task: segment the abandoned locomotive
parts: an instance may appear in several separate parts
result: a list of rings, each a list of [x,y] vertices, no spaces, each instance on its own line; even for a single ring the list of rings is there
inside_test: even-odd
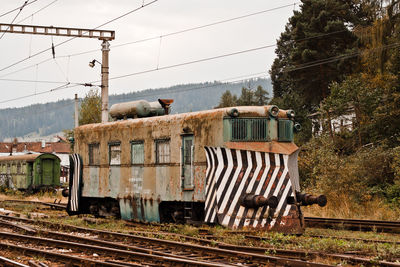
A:
[[[111,116],[119,120],[112,122],[84,125],[75,129],[74,153],[71,157],[71,171],[68,207],[69,214],[91,213],[100,216],[117,216],[127,220],[137,220],[153,222],[196,222],[217,223],[234,229],[248,227],[296,233],[302,233],[304,225],[300,206],[317,203],[321,206],[326,205],[326,198],[322,196],[317,197],[300,193],[300,188],[297,164],[298,147],[293,143],[293,131],[300,126],[294,122],[294,112],[290,110],[284,111],[275,106],[245,106],[169,115],[168,111],[172,100],[161,99],[157,102],[137,101],[113,105],[110,111]]]

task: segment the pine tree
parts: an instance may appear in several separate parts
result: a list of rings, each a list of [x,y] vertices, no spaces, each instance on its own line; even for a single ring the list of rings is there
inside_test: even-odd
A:
[[[300,97],[304,98],[310,109],[317,107],[322,100],[329,95],[329,84],[333,81],[339,81],[343,79],[345,75],[352,72],[357,62],[354,58],[337,60],[337,56],[342,56],[356,51],[357,47],[357,37],[352,33],[350,28],[356,20],[353,10],[352,1],[340,0],[302,0],[301,10],[294,13],[277,43],[277,47],[276,51],[277,57],[274,62],[270,72],[274,91],[274,97],[281,97],[295,91],[299,93]]]
[[[265,105],[269,102],[270,98],[268,97],[269,93],[265,90],[261,87],[263,86],[258,86],[255,92],[254,93],[254,100],[256,105],[261,106]]]
[[[230,91],[228,90],[222,94],[219,104],[216,108],[230,107],[235,106],[236,106],[237,102],[237,97],[236,95],[232,95]]]
[[[254,93],[251,89],[244,87],[242,87],[241,95],[237,101],[237,105],[240,106],[252,106],[256,105],[254,97]]]

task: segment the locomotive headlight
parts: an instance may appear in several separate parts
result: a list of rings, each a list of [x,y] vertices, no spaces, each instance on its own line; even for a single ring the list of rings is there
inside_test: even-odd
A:
[[[277,106],[273,105],[269,108],[269,114],[273,117],[277,117],[279,113],[279,108]]]
[[[227,112],[229,116],[233,117],[237,117],[239,116],[239,112],[238,109],[234,108],[231,109]]]
[[[287,110],[287,112],[286,113],[288,118],[291,119],[295,117],[295,112],[292,110]]]

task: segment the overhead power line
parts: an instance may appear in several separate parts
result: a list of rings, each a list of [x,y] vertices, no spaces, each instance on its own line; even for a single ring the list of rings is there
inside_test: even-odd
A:
[[[222,85],[227,84],[238,83],[236,82],[246,81],[250,79],[254,79],[266,77],[267,75],[269,75],[264,72],[260,72],[260,73],[248,74],[249,75],[238,76],[243,79],[231,81],[228,80],[236,79],[234,78],[236,77],[226,79],[219,81],[222,83],[216,83],[199,87],[186,88],[182,89],[176,89],[169,91],[172,92],[182,92],[196,90],[204,88],[213,87]],[[39,92],[10,99],[4,100],[5,101],[0,101],[0,104],[11,102],[31,97],[39,95],[47,94],[56,91],[72,88],[79,86],[92,85],[90,84],[76,84],[72,85],[69,83],[64,83],[66,84],[51,89],[49,90]],[[263,73],[265,74],[254,77],[246,78],[244,79],[241,77],[247,77],[257,75],[261,73]],[[155,94],[150,93],[148,94],[143,94],[140,96],[146,96],[157,95]],[[230,82],[223,82],[225,81],[229,81]]]
[[[0,15],[0,17],[2,17],[14,12],[18,10],[19,10],[25,6],[32,4],[37,1],[39,0],[32,0],[32,1],[25,4],[25,3],[22,5],[14,9]]]
[[[26,6],[29,1],[27,0],[26,0],[22,6],[20,7],[19,11],[11,22],[10,24],[12,25],[16,19],[22,11],[25,6]],[[2,32],[4,33],[0,36],[0,39],[2,39],[6,32]],[[9,28],[10,27],[6,28],[9,29]]]
[[[341,31],[337,31],[318,35],[303,38],[290,40],[294,42],[299,42],[314,39],[332,35],[345,32],[348,30],[339,30]],[[38,65],[40,65],[52,60],[53,59],[52,57],[38,63],[7,73],[3,75],[0,75],[0,78],[8,76],[30,68],[35,67]],[[93,50],[90,50],[78,53],[67,55],[58,56],[55,58],[68,58],[90,53],[100,51],[97,49]],[[150,38],[139,40],[136,41],[113,46],[113,49],[124,46],[129,44],[133,44],[146,41],[147,40],[152,40],[160,37],[153,37],[155,38]],[[276,46],[276,44],[272,45],[270,46]]]
[[[185,62],[176,64],[157,68],[155,68],[143,71],[117,76],[109,78],[109,80],[121,79],[122,78],[138,75],[157,71],[162,70],[193,64],[212,60],[226,57],[255,51],[262,50],[268,48],[276,46],[274,45],[267,45],[263,46],[250,49],[244,50],[239,51],[221,55],[206,58]],[[94,82],[98,82],[100,81],[96,81]]]
[[[65,84],[65,81],[56,81],[40,80],[33,80],[17,79],[0,79],[0,81],[15,82],[21,82],[38,83],[55,84]],[[82,84],[80,83],[72,83],[71,81],[71,84]]]
[[[41,8],[35,12],[31,14],[23,19],[20,20],[16,23],[18,24],[26,20],[40,12],[52,5],[59,0],[55,0],[50,3]]]
[[[125,43],[117,45],[114,45],[113,48],[119,47],[123,46],[137,43],[144,42],[161,38],[167,37],[184,33],[196,30],[213,26],[229,22],[246,18],[254,16],[281,9],[294,6],[293,5],[293,4],[287,4],[289,5],[285,5],[260,11],[239,16],[210,23],[198,26],[185,29],[157,36],[147,38],[140,40]],[[295,2],[294,4],[297,4],[301,2],[299,2]]]
[[[70,87],[70,83],[65,83],[65,84],[51,89],[49,90],[44,91],[40,92],[36,92],[32,94],[22,96],[6,100],[0,102],[0,104],[10,102],[27,98],[39,95],[41,95],[49,93],[63,89],[76,87],[81,85],[83,84],[79,84],[71,85]]]
[[[152,1],[132,10],[123,14],[100,25],[90,30],[96,30],[104,26],[124,17],[135,12],[148,6],[158,1],[159,0],[154,0]],[[0,71],[3,71],[19,64],[27,60],[37,56],[46,52],[52,49],[52,47],[45,49],[38,52],[28,57],[22,59],[12,64],[2,68]],[[77,37],[73,37],[54,45],[54,47],[58,47],[75,39]]]

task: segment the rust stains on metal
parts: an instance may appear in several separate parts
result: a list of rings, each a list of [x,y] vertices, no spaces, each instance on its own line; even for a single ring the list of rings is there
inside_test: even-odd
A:
[[[4,156],[1,156],[0,158],[0,162],[5,161],[21,160],[31,162],[29,161],[34,161],[35,159],[41,155],[42,154],[27,154],[25,155]]]
[[[248,150],[261,152],[276,153],[289,155],[298,150],[298,146],[293,143],[289,142],[282,143],[282,142],[273,141],[271,142],[225,142],[225,147],[233,149]]]

